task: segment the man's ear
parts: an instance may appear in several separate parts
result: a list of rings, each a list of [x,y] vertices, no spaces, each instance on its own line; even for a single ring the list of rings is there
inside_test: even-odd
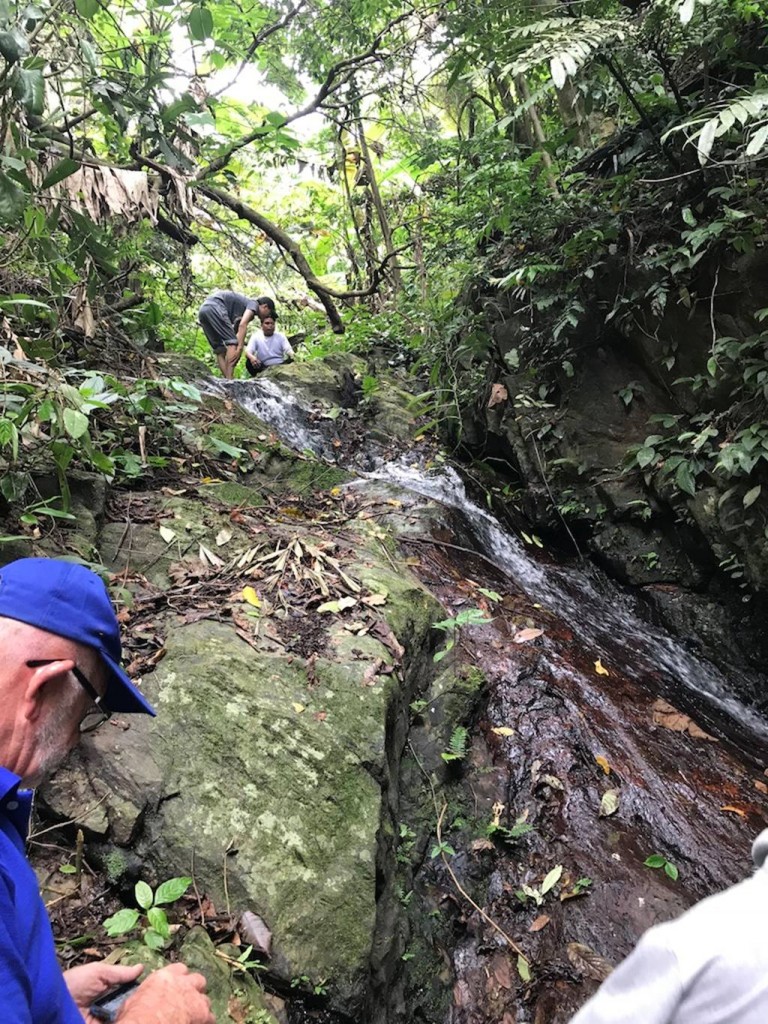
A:
[[[23,709],[24,717],[32,723],[40,717],[46,699],[58,688],[57,684],[64,684],[68,674],[74,666],[75,662],[70,660],[58,660],[29,670],[29,674],[23,700]]]

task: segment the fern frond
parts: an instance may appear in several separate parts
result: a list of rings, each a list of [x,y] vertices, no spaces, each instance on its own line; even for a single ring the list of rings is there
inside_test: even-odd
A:
[[[553,83],[560,89],[568,78],[573,76],[602,52],[620,42],[625,42],[636,30],[630,22],[617,19],[598,19],[582,18],[577,20],[563,18],[545,20],[514,30],[514,34],[519,38],[538,37],[536,41],[503,69],[503,74],[515,76],[526,73],[548,62]]]
[[[735,127],[745,128],[748,141],[744,152],[747,157],[755,156],[763,150],[768,142],[768,89],[762,86],[750,92],[744,92],[718,109],[714,112],[712,107],[702,111],[694,118],[672,128],[665,134],[664,139],[674,132],[694,130],[688,136],[688,142],[696,142],[699,163],[703,166],[709,158],[716,140]]]

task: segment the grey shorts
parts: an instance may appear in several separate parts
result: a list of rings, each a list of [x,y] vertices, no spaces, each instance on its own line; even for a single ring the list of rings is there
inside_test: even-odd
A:
[[[199,310],[198,321],[214,353],[224,352],[227,346],[236,345],[235,327],[229,319],[224,304],[214,299],[206,301]]]

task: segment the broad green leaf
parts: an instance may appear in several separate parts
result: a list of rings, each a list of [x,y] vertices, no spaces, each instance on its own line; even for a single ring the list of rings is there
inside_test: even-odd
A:
[[[656,457],[656,453],[655,449],[648,447],[642,447],[637,453],[636,460],[640,468],[645,468],[654,461]]]
[[[26,206],[26,195],[20,187],[4,173],[0,170],[0,223],[11,223],[20,219]]]
[[[192,8],[188,20],[188,24],[191,37],[197,41],[203,42],[212,37],[213,31],[213,18],[209,8],[202,6]]]
[[[21,68],[15,71],[14,80],[12,90],[14,97],[20,102],[28,113],[39,116],[43,113],[44,108],[45,86],[42,70]]]
[[[46,189],[60,182],[68,177],[80,168],[80,162],[67,157],[58,162],[49,172],[43,180],[41,189]]]
[[[156,950],[160,950],[164,948],[166,940],[162,935],[152,928],[149,928],[144,932],[143,937],[144,944],[151,949]]]
[[[78,13],[84,18],[90,20],[97,14],[100,9],[100,5],[99,0],[75,0],[75,6]]]
[[[139,919],[139,911],[129,908],[125,908],[103,921],[103,926],[108,935],[112,937],[124,934],[135,927]]]
[[[664,866],[664,871],[671,880],[676,881],[679,876],[679,872],[677,866],[667,860]]]
[[[138,904],[142,909],[146,910],[153,906],[153,895],[151,887],[145,882],[141,880],[135,884],[135,897]]]
[[[168,920],[165,911],[158,907],[150,907],[147,914],[149,925],[165,939],[170,938],[170,932]]]
[[[520,954],[518,954],[517,961],[517,971],[522,981],[527,983],[531,981],[530,963]]]
[[[654,869],[662,867],[666,862],[666,858],[659,854],[650,855],[644,862],[644,865]]]
[[[25,35],[18,28],[14,28],[9,31],[0,32],[0,54],[5,59],[8,64],[15,64],[29,53],[29,44]]]
[[[691,472],[690,467],[688,462],[683,461],[677,468],[675,475],[675,480],[676,484],[680,490],[690,495],[694,495],[696,490],[695,479]]]
[[[78,410],[70,408],[65,408],[63,415],[63,420],[65,429],[70,436],[74,439],[80,438],[87,432],[89,423],[87,416]]]
[[[192,877],[180,876],[168,880],[162,883],[156,890],[154,900],[155,906],[172,903],[181,898],[186,892],[192,883]]]
[[[59,868],[60,873],[68,875],[76,874],[77,870],[76,866],[72,864],[62,864]]]
[[[563,871],[563,865],[556,865],[544,878],[540,891],[542,896],[552,889],[555,884],[559,881]]]
[[[761,485],[757,485],[748,491],[743,498],[743,504],[744,508],[747,508],[753,504],[759,496],[761,492]]]

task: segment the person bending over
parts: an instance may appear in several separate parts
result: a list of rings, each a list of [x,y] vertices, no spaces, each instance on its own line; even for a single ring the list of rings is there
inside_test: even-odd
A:
[[[597,992],[572,1019],[570,1024],[765,1024],[768,1020],[768,932],[764,926],[768,905],[768,829],[756,838],[751,852],[757,869],[750,878],[693,906],[679,918],[650,928],[627,959],[609,976]]]
[[[294,356],[294,352],[286,336],[275,330],[275,318],[268,314],[261,322],[261,330],[254,333],[246,349],[246,369],[250,376],[255,376],[267,367],[291,361]]]
[[[264,303],[263,299],[251,299],[239,293],[225,290],[217,290],[204,301],[198,313],[198,321],[216,357],[218,365],[223,377],[231,379],[242,352],[248,325],[258,313],[260,303]]]
[[[89,1010],[91,1003],[114,985],[137,980],[144,966],[125,967],[96,961],[62,972],[57,960],[49,918],[24,850],[33,796],[28,787],[35,786],[62,761],[82,735],[107,721],[112,712],[151,714],[155,712],[121,667],[120,629],[102,579],[81,565],[56,559],[27,558],[0,567],[0,1022],[13,1024],[96,1024]],[[214,1024],[203,976],[176,962],[152,973],[122,1005],[118,1024]]]

